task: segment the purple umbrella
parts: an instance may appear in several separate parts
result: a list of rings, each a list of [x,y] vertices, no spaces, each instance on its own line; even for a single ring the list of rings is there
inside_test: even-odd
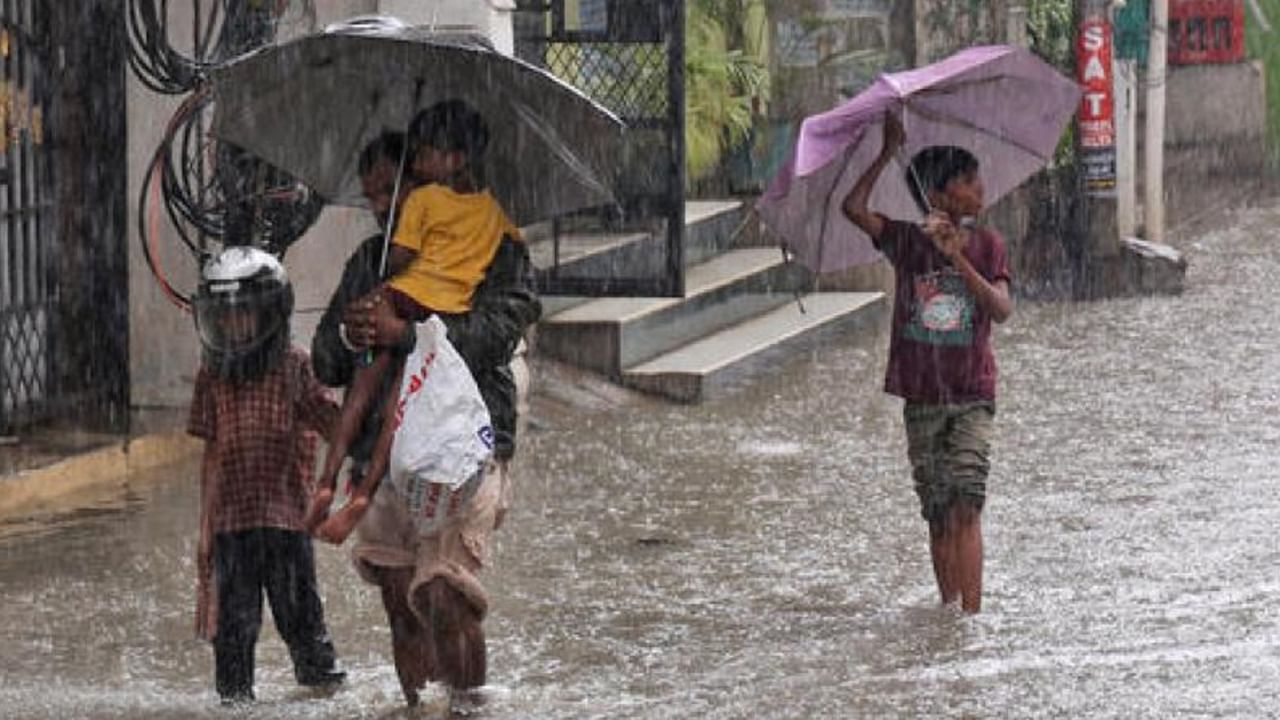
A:
[[[986,46],[967,49],[936,63],[914,70],[882,75],[873,85],[843,105],[803,120],[791,160],[770,185],[756,206],[765,224],[780,237],[783,247],[811,270],[825,272],[873,262],[880,257],[868,237],[842,214],[841,202],[881,150],[883,119],[891,111],[901,118],[907,137],[900,155],[888,165],[872,193],[869,207],[896,219],[920,219],[921,213],[910,198],[904,170],[907,159],[928,145],[953,145],[965,148],[978,158],[987,202],[992,204],[1049,162],[1065,125],[1081,99],[1079,86],[1028,51],[1013,46]]]

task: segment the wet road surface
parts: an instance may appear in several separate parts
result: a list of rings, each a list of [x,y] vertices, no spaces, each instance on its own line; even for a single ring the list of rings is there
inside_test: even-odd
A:
[[[899,403],[879,392],[886,338],[836,338],[726,399],[691,408],[643,402],[605,413],[535,415],[518,457],[518,506],[498,537],[491,618],[487,718],[1146,717],[1266,717],[1280,707],[1280,553],[1273,531],[1280,514],[1280,359],[1280,204],[1239,213],[1232,225],[1185,246],[1191,264],[1184,296],[1075,304],[1023,304],[995,337],[1002,376],[986,529],[986,595],[983,615],[968,618],[938,607],[905,456]],[[191,636],[197,466],[190,462],[138,478],[128,496],[45,522],[4,526],[0,544],[0,715],[17,718],[226,717],[213,695],[211,651]],[[438,717],[442,693],[416,714],[402,710],[378,595],[359,581],[341,550],[320,552],[320,573],[331,627],[350,677],[346,687],[328,696],[294,687],[284,647],[269,624],[259,647],[258,705],[244,716],[265,718]]]

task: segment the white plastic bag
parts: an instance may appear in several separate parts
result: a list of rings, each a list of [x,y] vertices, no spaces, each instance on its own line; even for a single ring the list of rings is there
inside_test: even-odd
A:
[[[451,494],[481,471],[493,448],[493,432],[488,412],[476,383],[464,361],[448,340],[444,323],[433,315],[425,322],[417,325],[417,344],[405,361],[396,416],[393,420],[397,425],[390,455],[390,483],[405,499],[416,521],[427,510],[433,511],[442,493]]]

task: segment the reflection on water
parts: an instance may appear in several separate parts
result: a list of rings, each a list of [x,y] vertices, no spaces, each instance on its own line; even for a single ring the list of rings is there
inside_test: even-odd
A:
[[[879,392],[885,338],[861,345],[839,340],[778,366],[774,375],[722,401],[691,408],[648,404],[609,414],[544,416],[523,440],[517,512],[500,534],[490,627],[492,688],[482,717],[738,718],[747,717],[1258,717],[1272,713],[1280,694],[1280,560],[1271,530],[1280,512],[1280,474],[1276,467],[1280,324],[1273,285],[1280,272],[1280,207],[1243,214],[1236,227],[1209,235],[1191,249],[1188,291],[1180,298],[1116,300],[1085,305],[1022,305],[1013,323],[996,333],[1003,376],[987,523],[987,597],[984,614],[970,619],[938,607],[904,455],[899,405]],[[0,656],[5,674],[0,703],[17,717],[223,717],[211,690],[211,653],[190,635],[196,467],[167,468],[171,481],[151,484],[129,511],[92,514],[0,539]],[[325,698],[295,688],[282,642],[267,628],[259,653],[259,705],[249,717],[436,717],[441,697],[418,714],[402,712],[378,597],[355,578],[342,551],[324,550],[319,567],[333,632],[351,676],[347,687]]]

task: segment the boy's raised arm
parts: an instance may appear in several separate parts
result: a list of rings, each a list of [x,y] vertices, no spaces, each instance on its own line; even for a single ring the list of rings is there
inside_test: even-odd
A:
[[[883,170],[906,138],[900,122],[890,113],[886,113],[884,124],[884,138],[881,152],[858,180],[844,201],[842,207],[847,217],[874,240],[879,240],[884,228],[885,220],[881,215],[870,210],[868,206],[869,197]]]

